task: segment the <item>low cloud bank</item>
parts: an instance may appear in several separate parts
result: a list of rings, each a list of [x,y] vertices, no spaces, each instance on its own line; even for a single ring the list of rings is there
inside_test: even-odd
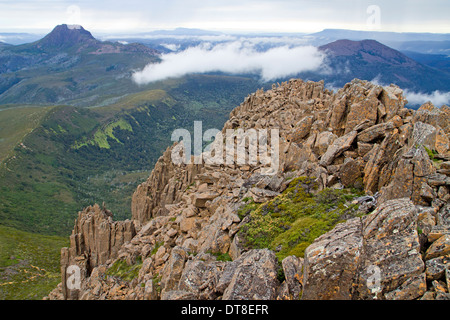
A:
[[[445,92],[435,91],[431,94],[421,93],[412,92],[407,90],[404,90],[404,94],[407,99],[409,104],[416,105],[421,105],[427,102],[431,101],[435,106],[440,107],[445,104],[445,105],[449,105],[450,103],[450,92]]]
[[[284,77],[292,76],[305,71],[319,71],[323,65],[325,55],[315,47],[311,46],[301,46],[297,47],[283,46],[272,48],[263,52],[256,50],[253,44],[246,42],[235,41],[230,43],[225,43],[213,45],[209,43],[203,44],[199,46],[189,48],[181,52],[165,54],[161,56],[162,62],[158,64],[153,64],[147,65],[143,70],[133,74],[133,80],[139,84],[145,84],[170,78],[175,78],[194,73],[221,72],[236,74],[243,73],[251,73],[259,75],[263,81],[269,81]]]

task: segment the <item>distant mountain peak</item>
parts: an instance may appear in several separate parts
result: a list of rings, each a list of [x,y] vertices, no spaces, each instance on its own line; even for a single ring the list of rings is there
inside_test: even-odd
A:
[[[417,63],[400,52],[385,45],[375,40],[365,40],[357,41],[342,39],[343,40],[338,40],[323,46],[319,47],[319,50],[327,52],[330,55],[340,57],[353,57],[359,60],[362,60],[368,63],[380,63],[396,65],[403,65],[416,66]]]
[[[93,36],[89,31],[85,30],[82,26],[78,25],[71,25],[63,24],[57,26],[46,36],[38,42],[38,46],[45,49],[49,47],[54,48],[63,48],[82,45],[87,44],[92,44],[98,41]]]

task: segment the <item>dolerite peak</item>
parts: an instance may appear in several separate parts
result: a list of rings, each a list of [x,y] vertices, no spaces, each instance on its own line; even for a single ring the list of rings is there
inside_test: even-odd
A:
[[[44,49],[49,48],[61,48],[84,45],[89,44],[95,44],[98,40],[95,39],[90,32],[86,30],[81,26],[76,26],[63,24],[57,26],[47,35],[42,39],[37,42],[37,46]]]
[[[138,187],[132,198],[132,220],[114,223],[111,212],[96,205],[80,212],[71,239],[71,246],[62,250],[62,283],[49,294],[48,299],[171,299],[240,299],[449,299],[450,171],[450,107],[425,104],[417,111],[407,109],[403,91],[397,86],[380,86],[367,81],[354,80],[335,93],[325,89],[324,83],[291,80],[266,91],[258,90],[231,112],[222,132],[239,129],[279,129],[280,155],[278,172],[271,176],[261,174],[264,165],[173,164],[171,154],[177,143],[168,148],[156,164],[148,180]],[[287,210],[303,197],[309,202],[316,195],[327,194],[331,197],[344,188],[359,188],[365,195],[340,206],[340,222],[330,230],[321,234],[297,255],[293,254],[278,260],[286,246],[294,246],[300,241],[301,233],[274,247],[254,247],[245,230],[261,221],[282,219]],[[68,286],[69,267],[79,267],[79,287]],[[310,212],[317,217],[326,215],[339,208],[327,207],[323,212]],[[238,210],[250,202],[256,213]],[[296,226],[282,224],[279,232],[289,231]],[[322,203],[329,203],[333,198],[321,198]],[[266,236],[277,226],[271,225]]]

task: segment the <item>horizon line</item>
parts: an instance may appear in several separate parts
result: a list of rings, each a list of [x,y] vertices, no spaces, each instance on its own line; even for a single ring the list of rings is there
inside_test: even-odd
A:
[[[123,30],[124,31],[97,29],[85,28],[82,24],[78,24],[84,29],[93,33],[105,35],[121,35],[125,34],[134,35],[153,33],[160,31],[170,32],[180,30],[195,30],[199,31],[221,33],[225,35],[238,35],[242,34],[253,35],[262,35],[266,34],[277,35],[311,35],[326,31],[347,31],[356,32],[377,33],[414,34],[425,34],[448,35],[450,32],[439,32],[425,31],[421,32],[415,31],[407,31],[375,30],[371,30],[339,28],[325,28],[318,31],[309,32],[307,31],[298,31],[294,30],[290,31],[253,30],[223,29],[210,28],[210,29],[203,28],[187,27],[181,26],[169,28],[165,27],[157,28],[137,29]],[[49,33],[56,27],[60,25],[72,25],[68,23],[60,23],[51,28],[19,28],[15,27],[11,28],[0,28],[0,33],[17,34],[44,35]],[[200,36],[195,34],[191,36]]]

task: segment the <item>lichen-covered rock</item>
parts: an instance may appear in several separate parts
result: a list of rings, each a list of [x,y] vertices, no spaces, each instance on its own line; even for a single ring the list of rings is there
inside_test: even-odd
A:
[[[304,267],[304,282],[302,299],[307,300],[348,300],[352,299],[353,282],[357,273],[361,251],[363,243],[362,234],[362,224],[360,219],[356,218],[339,225],[330,232],[320,237],[310,246],[305,250]]]
[[[180,247],[176,247],[172,249],[169,260],[161,272],[161,277],[162,277],[161,281],[162,293],[167,292],[176,289],[179,281],[182,275],[187,258],[188,254],[187,250]]]
[[[380,299],[387,298],[386,294],[399,288],[404,282],[413,277],[419,276],[424,270],[424,263],[421,258],[419,238],[417,230],[417,209],[410,199],[397,199],[383,203],[370,215],[363,219],[363,246],[361,254],[357,284],[355,295],[358,299],[365,299],[376,298]]]
[[[217,261],[214,259],[202,256],[204,257],[198,257],[194,260],[189,260],[186,264],[178,286],[178,289],[183,291],[192,292],[197,299],[206,300],[213,300],[220,295],[217,291],[216,287],[225,265],[225,262]]]
[[[283,259],[282,263],[285,279],[287,290],[288,298],[291,300],[297,300],[301,298],[301,294],[303,291],[303,266],[304,260],[295,256],[290,256]]]
[[[235,269],[229,284],[225,290],[222,299],[225,300],[274,300],[276,297],[276,291],[279,285],[279,281],[277,278],[279,266],[275,254],[269,250],[265,249],[263,250],[252,250],[243,254],[238,260],[234,261]]]
[[[330,232],[318,238],[305,252],[305,263],[303,299],[313,300],[320,299],[346,300],[353,299],[378,299],[406,297],[409,294],[400,289],[403,283],[417,277],[424,272],[424,264],[421,258],[416,223],[416,209],[413,203],[408,199],[388,201],[380,207],[373,213],[363,219],[352,219],[338,226]],[[405,290],[411,291],[411,286],[404,284]],[[386,295],[393,290],[397,290],[395,294]],[[417,281],[411,281],[416,285]]]
[[[430,259],[425,262],[426,264],[426,276],[428,281],[437,280],[442,278],[445,276],[446,270],[450,270],[450,255],[446,255],[448,256],[441,256],[437,258]]]
[[[345,151],[350,148],[357,135],[357,131],[351,131],[351,132],[343,136],[336,139],[329,147],[326,152],[322,157],[320,161],[320,164],[324,166],[330,165],[335,159]]]
[[[450,254],[450,235],[444,235],[434,242],[433,243],[427,251],[425,257],[426,260],[432,259],[437,257],[444,256]]]

